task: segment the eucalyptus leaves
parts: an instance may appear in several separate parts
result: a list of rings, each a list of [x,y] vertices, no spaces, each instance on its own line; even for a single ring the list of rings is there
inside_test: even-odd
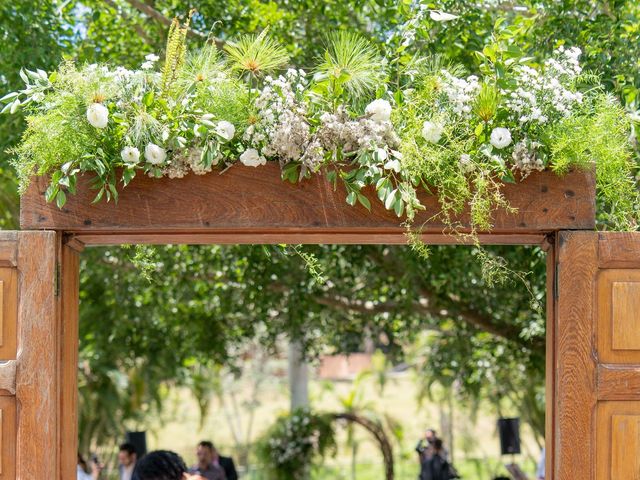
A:
[[[417,197],[417,188],[435,189],[443,207],[440,216],[454,228],[453,217],[470,203],[472,229],[490,230],[492,210],[508,206],[501,193],[501,184],[523,178],[534,171],[550,168],[562,173],[573,167],[590,168],[599,163],[598,178],[604,201],[614,206],[613,224],[634,229],[637,195],[631,173],[630,142],[631,121],[613,99],[604,94],[595,77],[583,74],[579,63],[580,49],[559,46],[555,56],[539,63],[497,43],[480,52],[479,74],[465,76],[457,67],[437,58],[423,58],[415,51],[409,60],[383,59],[367,40],[346,31],[329,36],[323,61],[311,72],[287,67],[288,53],[264,32],[227,45],[224,57],[211,43],[194,52],[186,52],[186,28],[175,21],[171,29],[163,66],[158,65],[159,56],[150,53],[137,71],[94,64],[80,67],[67,62],[55,73],[23,71],[26,88],[2,98],[11,114],[23,107],[27,113],[28,128],[14,153],[23,191],[32,175],[52,175],[46,198],[62,206],[75,187],[78,174],[95,174],[96,200],[117,198],[119,185],[126,186],[138,173],[179,178],[190,173],[203,174],[238,162],[254,168],[273,160],[281,164],[284,179],[295,182],[318,172],[346,186],[348,204],[359,203],[370,209],[370,200],[362,190],[371,185],[386,208],[411,222],[416,211],[423,208]],[[587,123],[593,128],[577,142],[574,137]],[[605,141],[617,155],[615,159],[600,147]]]

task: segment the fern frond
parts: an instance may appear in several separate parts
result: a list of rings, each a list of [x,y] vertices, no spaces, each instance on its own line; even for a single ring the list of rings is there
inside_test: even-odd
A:
[[[191,10],[185,24],[181,26],[180,21],[176,18],[173,20],[169,30],[167,41],[165,62],[162,74],[162,92],[164,93],[169,89],[171,85],[178,77],[186,55],[186,38],[191,18],[195,11]]]

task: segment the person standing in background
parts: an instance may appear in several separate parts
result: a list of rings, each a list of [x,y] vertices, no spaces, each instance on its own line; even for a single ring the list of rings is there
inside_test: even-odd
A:
[[[536,476],[537,480],[545,480],[546,455],[545,448],[543,448],[541,453],[541,457],[538,463],[537,467]]]
[[[120,480],[132,480],[135,467],[138,459],[136,450],[134,445],[130,443],[124,443],[120,445],[118,454],[119,470],[119,476]]]
[[[217,454],[211,441],[203,441],[198,444],[197,453],[198,463],[189,469],[189,473],[199,475],[207,480],[228,480],[224,470],[217,460]]]
[[[78,453],[77,462],[77,480],[99,480],[102,468],[100,464],[94,459],[91,463],[91,473],[88,473],[88,467],[87,463],[81,455],[82,454]]]
[[[419,480],[449,480],[456,477],[451,475],[450,465],[445,458],[442,440],[438,438],[435,438],[432,443],[432,453],[429,458],[428,458],[421,463],[421,468]]]

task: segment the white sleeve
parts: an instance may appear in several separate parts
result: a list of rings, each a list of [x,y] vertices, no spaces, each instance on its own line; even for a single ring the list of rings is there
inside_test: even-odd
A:
[[[92,480],[92,476],[83,471],[81,467],[78,464],[77,471],[77,480]]]

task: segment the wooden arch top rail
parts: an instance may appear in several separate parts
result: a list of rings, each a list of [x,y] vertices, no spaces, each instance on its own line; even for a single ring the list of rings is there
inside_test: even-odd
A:
[[[89,175],[79,179],[77,196],[69,195],[63,210],[45,202],[43,194],[47,185],[47,178],[35,178],[21,201],[21,229],[26,230],[54,230],[70,234],[87,244],[132,243],[274,243],[280,242],[299,243],[404,243],[404,228],[400,219],[392,212],[385,210],[372,190],[367,192],[373,208],[369,211],[360,205],[353,207],[346,204],[344,187],[339,184],[335,190],[322,174],[294,185],[281,180],[279,167],[276,163],[256,168],[234,165],[221,175],[216,172],[201,176],[191,174],[181,179],[154,179],[140,175],[121,191],[119,201],[91,203],[96,192],[89,188]],[[500,208],[494,212],[494,227],[491,232],[483,232],[492,237],[505,236],[505,243],[539,243],[533,237],[559,230],[591,230],[595,228],[595,182],[592,172],[573,172],[561,178],[551,172],[539,172],[516,184],[506,184],[503,192],[517,213],[509,213]],[[450,243],[443,234],[446,224],[434,217],[440,210],[437,198],[424,192],[419,195],[426,210],[417,215],[415,226],[424,224],[423,233],[432,236],[433,243]],[[469,217],[467,211],[457,219],[463,230],[468,229]]]

